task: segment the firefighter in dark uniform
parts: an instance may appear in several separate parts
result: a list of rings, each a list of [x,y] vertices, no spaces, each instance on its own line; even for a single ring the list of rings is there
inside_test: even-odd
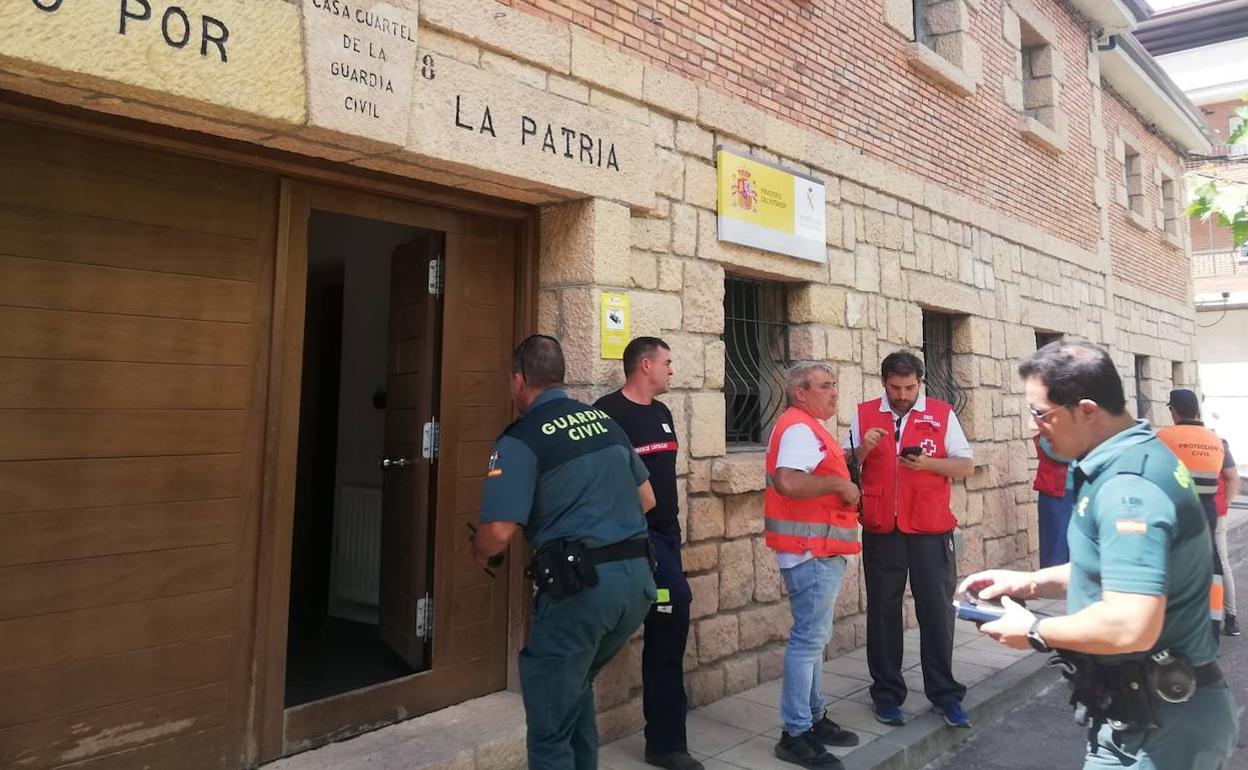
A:
[[[703,770],[703,765],[688,753],[686,731],[687,698],[683,680],[683,663],[690,623],[691,592],[681,563],[681,536],[678,518],[676,459],[678,443],[671,411],[655,397],[668,391],[672,374],[670,346],[657,337],[640,337],[630,341],[622,356],[626,381],[622,388],[601,398],[595,403],[621,426],[647,468],[657,504],[647,512],[650,540],[655,551],[658,599],[646,617],[642,658],[643,708],[645,719],[645,759],[649,764],[671,770]]]
[[[1020,364],[1025,394],[1036,427],[1058,455],[1074,458],[1076,504],[1068,530],[1070,563],[1030,572],[991,570],[968,576],[959,589],[989,600],[1003,596],[1004,617],[981,627],[982,632],[1015,649],[1056,650],[1065,664],[1079,713],[1090,725],[1084,769],[1130,767],[1140,770],[1222,770],[1236,746],[1237,708],[1216,661],[1217,643],[1208,616],[1212,548],[1197,488],[1187,469],[1144,422],[1127,414],[1121,380],[1109,353],[1088,343],[1063,340],[1048,344]],[[1050,617],[1036,616],[1012,599],[1055,598],[1066,597],[1068,614]]]
[[[538,335],[527,338],[512,354],[511,397],[522,415],[497,441],[487,469],[479,527],[472,536],[471,553],[480,566],[495,565],[517,529],[522,527],[535,555],[529,570],[537,586],[529,641],[518,658],[526,714],[528,765],[531,770],[594,770],[598,748],[592,680],[641,624],[656,596],[644,512],[655,504],[646,469],[622,430],[603,412],[567,397],[562,388],[565,366],[561,348],[555,338]]]

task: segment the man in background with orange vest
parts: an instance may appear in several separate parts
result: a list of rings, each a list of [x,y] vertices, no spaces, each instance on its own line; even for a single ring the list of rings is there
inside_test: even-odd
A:
[[[774,755],[804,768],[841,769],[841,762],[823,746],[856,746],[859,738],[827,718],[821,687],[823,652],[831,636],[837,596],[845,569],[845,556],[859,552],[856,511],[859,494],[849,475],[843,452],[821,421],[835,418],[837,411],[837,382],[834,368],[823,362],[801,362],[790,368],[786,380],[787,409],[780,415],[771,433],[765,463],[767,482],[765,493],[765,542],[775,552],[786,587],[793,617],[784,661],[780,708],[784,728]]]
[[[1174,425],[1157,431],[1158,437],[1178,458],[1187,468],[1193,480],[1204,511],[1213,548],[1213,583],[1210,596],[1210,615],[1214,625],[1215,641],[1220,637],[1223,618],[1223,570],[1216,539],[1217,516],[1215,500],[1219,478],[1224,464],[1225,453],[1221,439],[1201,422],[1198,395],[1190,389],[1171,390],[1167,404]]]
[[[950,727],[970,728],[970,720],[960,704],[967,689],[952,676],[954,617],[951,605],[956,577],[953,532],[958,524],[951,511],[951,479],[970,477],[974,471],[971,448],[950,404],[926,396],[922,389],[923,364],[915,354],[900,350],[886,356],[880,367],[885,396],[859,405],[851,426],[850,442],[861,464],[863,563],[867,600],[867,661],[873,681],[870,690],[876,720],[889,725],[905,724],[900,708],[908,692],[902,675],[903,647],[902,602],[908,575],[920,630],[920,652],[925,694]]]

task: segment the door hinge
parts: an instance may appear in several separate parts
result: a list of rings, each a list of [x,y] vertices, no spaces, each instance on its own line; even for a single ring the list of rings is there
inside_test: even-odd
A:
[[[440,445],[440,427],[435,417],[423,425],[422,440],[422,458],[429,460],[435,460],[438,456]]]
[[[426,594],[418,600],[416,606],[415,631],[417,638],[426,639],[430,638],[432,634],[433,618],[433,602],[430,594]]]
[[[428,292],[430,295],[437,296],[441,295],[444,288],[444,279],[443,261],[440,257],[430,260],[428,268]]]

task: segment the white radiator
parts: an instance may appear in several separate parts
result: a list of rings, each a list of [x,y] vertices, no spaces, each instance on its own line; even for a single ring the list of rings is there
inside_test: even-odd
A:
[[[329,615],[375,624],[378,620],[382,518],[382,491],[380,487],[342,485],[338,487],[334,516]]]

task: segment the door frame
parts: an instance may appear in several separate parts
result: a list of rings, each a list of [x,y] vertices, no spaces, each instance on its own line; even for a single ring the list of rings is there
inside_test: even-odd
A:
[[[284,706],[291,558],[307,267],[307,226],[312,210],[326,211],[448,233],[467,233],[484,220],[500,220],[494,211],[474,213],[283,177],[280,192],[268,398],[260,540],[258,549],[257,618],[253,665],[253,762],[264,762],[389,724],[401,704],[409,711],[421,711],[419,689],[425,671],[288,709]],[[514,323],[516,342],[533,326],[536,304],[536,214],[531,212],[517,226]],[[523,588],[523,558],[510,558],[509,564],[508,654],[512,659],[522,643],[527,611]],[[511,666],[507,678],[509,689],[518,684]]]

